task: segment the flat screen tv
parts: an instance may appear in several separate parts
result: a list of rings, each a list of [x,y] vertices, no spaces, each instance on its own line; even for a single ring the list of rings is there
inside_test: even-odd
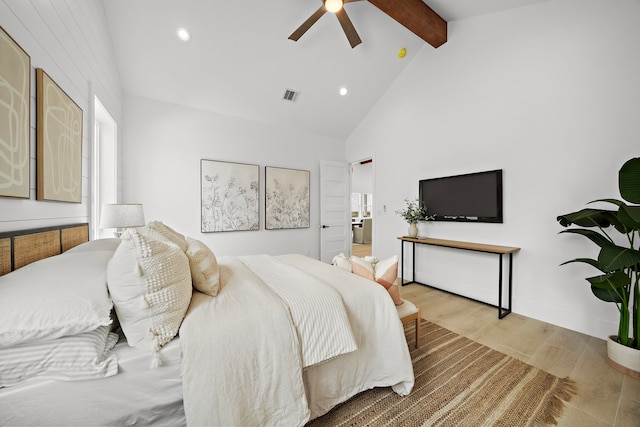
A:
[[[419,197],[426,204],[428,213],[435,216],[435,221],[453,221],[503,223],[502,170],[494,170],[453,176],[419,180]]]

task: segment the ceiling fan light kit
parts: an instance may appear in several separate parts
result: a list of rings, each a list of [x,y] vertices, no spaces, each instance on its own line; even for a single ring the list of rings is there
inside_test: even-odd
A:
[[[421,38],[436,48],[443,44],[447,41],[447,22],[421,0],[369,0],[369,2]],[[323,5],[296,29],[287,39],[298,41],[301,36],[328,11],[335,13],[352,49],[362,42],[344,8],[344,4],[363,0],[323,0]]]
[[[343,1],[341,0],[325,0],[325,4],[324,5],[327,11],[334,13],[338,12],[343,6]]]
[[[179,39],[186,42],[190,40],[191,36],[188,30],[182,27],[178,27],[180,28],[177,28],[176,33]]]
[[[334,12],[352,48],[353,48],[363,42],[362,41],[356,31],[350,19],[342,6],[347,3],[363,0],[324,0],[322,6],[314,13],[288,37],[291,40],[296,41],[316,22],[328,11],[333,11],[337,4],[337,10]]]

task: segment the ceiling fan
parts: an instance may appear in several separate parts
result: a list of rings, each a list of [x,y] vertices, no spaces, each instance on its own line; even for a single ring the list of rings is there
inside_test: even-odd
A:
[[[343,4],[362,0],[323,0],[323,5],[314,13],[299,27],[287,38],[296,41],[317,21],[328,11],[335,14],[352,48],[360,44],[362,41],[356,31],[350,19],[343,8]]]
[[[435,12],[422,0],[369,0],[369,2],[434,47],[438,47],[447,41],[447,22]],[[336,15],[352,48],[358,45],[362,42],[344,8],[344,4],[363,0],[322,0],[323,5],[314,13],[287,38],[296,41],[317,21],[328,11]]]

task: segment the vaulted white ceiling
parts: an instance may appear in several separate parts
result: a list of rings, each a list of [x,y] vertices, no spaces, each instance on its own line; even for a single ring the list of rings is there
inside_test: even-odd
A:
[[[434,48],[366,1],[345,4],[345,9],[363,42],[352,50],[335,16],[328,12],[295,43],[287,37],[322,4],[321,0],[103,0],[125,92],[136,95],[332,137],[344,140],[420,50]],[[449,22],[548,0],[424,0],[432,9]],[[193,37],[187,43],[176,37],[177,27],[186,27]],[[297,102],[284,101],[283,96],[286,89],[299,91]],[[404,47],[408,54],[400,59],[396,53]],[[349,89],[346,97],[338,94],[341,87]]]

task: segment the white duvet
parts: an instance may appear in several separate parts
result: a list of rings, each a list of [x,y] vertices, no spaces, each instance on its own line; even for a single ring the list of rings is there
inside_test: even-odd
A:
[[[406,396],[413,387],[413,370],[402,326],[388,293],[380,285],[315,260],[298,255],[281,256],[225,257],[219,259],[222,289],[219,295],[214,298],[195,292],[189,310],[180,330],[182,353],[182,376],[185,413],[188,425],[304,425],[308,420],[324,414],[334,406],[361,391],[380,386],[391,386],[396,393]],[[309,297],[312,288],[321,289],[320,296]],[[307,310],[296,304],[304,304],[305,299],[311,302]],[[348,321],[346,326],[339,318],[345,315]],[[326,323],[335,318],[339,319],[337,324]],[[323,340],[322,346],[314,345],[317,340]],[[324,309],[330,306],[331,315]],[[324,298],[321,304],[317,298]]]
[[[265,255],[240,257],[241,261],[248,267],[273,291],[280,297],[287,307],[297,334],[301,351],[302,367],[306,368],[343,354],[349,353],[357,349],[348,318],[341,296],[335,289],[321,280],[307,274],[301,270],[271,256]]]

